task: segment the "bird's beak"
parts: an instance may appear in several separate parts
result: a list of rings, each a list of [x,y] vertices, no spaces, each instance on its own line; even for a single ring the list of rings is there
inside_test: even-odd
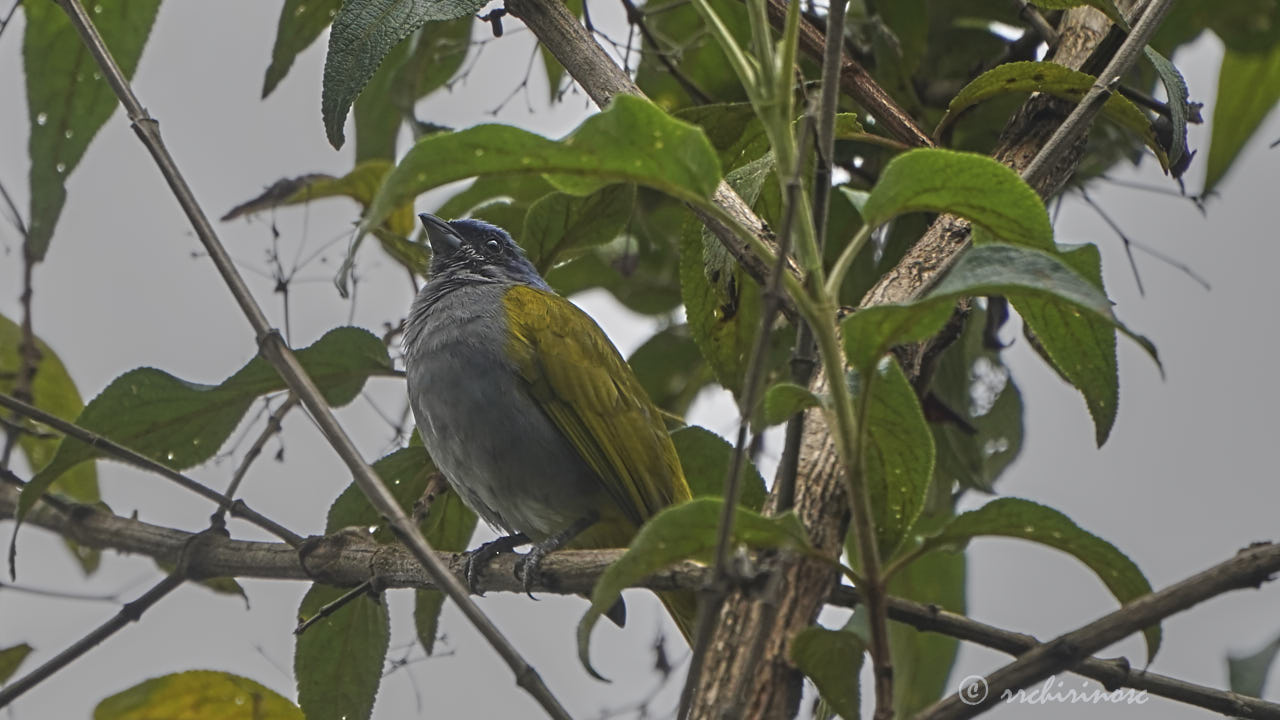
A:
[[[461,239],[453,228],[444,220],[428,213],[421,213],[419,216],[427,235],[434,254],[450,254],[458,250],[461,244]]]

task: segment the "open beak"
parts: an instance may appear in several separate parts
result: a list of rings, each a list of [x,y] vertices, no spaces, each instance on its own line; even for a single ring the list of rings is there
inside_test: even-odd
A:
[[[461,244],[461,239],[453,228],[444,220],[428,213],[420,213],[419,217],[426,231],[433,253],[447,255],[457,251]]]

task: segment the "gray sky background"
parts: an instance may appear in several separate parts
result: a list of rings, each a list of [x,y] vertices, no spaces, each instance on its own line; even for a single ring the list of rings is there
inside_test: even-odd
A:
[[[1178,271],[1138,251],[1146,297],[1139,297],[1120,243],[1096,214],[1077,199],[1068,200],[1057,225],[1059,242],[1095,241],[1102,247],[1108,288],[1125,323],[1155,341],[1168,379],[1129,341],[1120,341],[1121,409],[1110,443],[1097,451],[1084,402],[1020,341],[1008,355],[1026,403],[1026,445],[998,489],[1055,507],[1129,554],[1158,589],[1222,560],[1252,541],[1277,538],[1280,489],[1274,468],[1275,412],[1280,396],[1273,370],[1280,256],[1274,223],[1278,155],[1266,145],[1280,135],[1280,121],[1272,117],[1210,203],[1207,219],[1179,198],[1109,185],[1092,194],[1134,238],[1188,264],[1214,285],[1208,293]],[[87,399],[134,366],[155,366],[190,381],[218,383],[254,355],[253,337],[208,260],[191,254],[199,247],[175,202],[120,112],[102,130],[69,183],[69,199],[47,258],[36,275],[35,327],[61,356]],[[136,77],[136,88],[209,215],[216,217],[279,177],[319,171],[342,175],[351,165],[352,151],[333,152],[326,144],[318,112],[324,40],[305,52],[270,100],[258,100],[280,4],[171,2],[163,6]],[[20,720],[87,717],[100,699],[150,677],[187,669],[221,669],[248,676],[292,698],[292,628],[302,583],[244,582],[251,603],[184,586],[130,627],[21,699],[7,714]],[[663,615],[647,594],[631,593],[628,629],[597,629],[594,647],[612,686],[589,679],[574,655],[573,629],[585,606],[582,601],[494,594],[479,600],[578,718],[643,697],[655,683],[649,648]],[[385,677],[374,717],[537,717],[538,711],[492,652],[451,608],[443,620],[448,656],[423,660],[413,640],[407,592],[392,593],[392,658],[419,659]],[[1062,553],[1017,541],[981,540],[970,549],[970,613],[977,619],[1048,638],[1114,609],[1115,602],[1092,573]],[[353,311],[330,284],[356,209],[336,199],[276,214],[285,260],[332,243],[321,261],[299,269],[292,293],[291,340],[300,347],[348,319],[373,330],[403,314],[411,298],[405,276],[372,245],[360,254],[361,282]],[[1165,622],[1165,644],[1152,670],[1225,688],[1225,653],[1252,651],[1280,633],[1280,587],[1226,595]],[[261,460],[247,478],[244,495],[255,508],[302,534],[321,532],[325,510],[350,478],[307,419],[297,412],[286,421],[284,464]],[[488,43],[465,83],[422,104],[421,117],[454,127],[484,122],[518,82],[532,47],[529,34],[512,20],[503,39]],[[25,586],[134,597],[160,577],[148,560],[107,555],[101,571],[86,583],[54,537],[33,528],[20,536],[19,582]],[[117,611],[113,605],[0,592],[0,647],[26,641],[37,647],[23,670],[42,662]],[[205,527],[211,507],[157,478],[104,461],[99,465],[104,495],[117,513],[191,530]],[[26,212],[27,116],[21,64],[22,21],[18,20],[0,40],[0,107],[0,178]],[[399,413],[404,388],[394,380],[378,380],[339,416],[371,460],[389,451],[393,432],[374,409]],[[271,218],[218,226],[276,324],[285,317],[265,270]],[[557,137],[591,110],[580,94],[547,113],[539,60],[528,94],[512,98],[497,119]],[[1199,718],[1206,712],[1154,698],[1141,707],[1002,707],[990,717]],[[652,327],[599,292],[574,298],[598,319],[625,354],[636,347]],[[1210,38],[1177,58],[1196,99],[1212,103],[1220,46]],[[0,314],[19,317],[20,239],[7,223],[0,226]],[[708,394],[690,419],[727,435],[737,420],[724,396]],[[964,645],[952,678],[988,672],[1007,660],[996,653]],[[223,460],[192,472],[214,487],[225,487],[236,460]],[[1150,161],[1116,176],[1173,189]],[[1143,663],[1143,644],[1133,637],[1104,652]],[[604,27],[621,27],[618,8],[593,5],[593,16]],[[1272,671],[1269,698],[1280,699],[1280,666]],[[1203,175],[1203,153],[1188,176],[1193,191]],[[652,708],[665,715],[676,703],[669,691]],[[261,538],[257,529],[235,522],[236,537]],[[1193,146],[1204,148],[1209,130],[1193,127]],[[420,199],[419,210],[433,209],[442,194]]]

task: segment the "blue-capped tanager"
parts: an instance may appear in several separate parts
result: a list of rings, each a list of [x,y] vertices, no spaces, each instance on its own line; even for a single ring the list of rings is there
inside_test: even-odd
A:
[[[474,218],[447,222],[428,213],[420,216],[432,249],[429,279],[414,300],[404,331],[405,361],[410,404],[426,449],[451,486],[478,516],[508,535],[471,553],[466,571],[474,589],[477,568],[496,553],[530,541],[532,548],[521,565],[526,590],[537,579],[540,559],[557,548],[625,548],[647,518],[692,496],[662,417],[619,352],[591,317],[551,289],[508,232]],[[696,596],[689,591],[659,594],[687,640],[696,612]],[[608,616],[620,625],[624,617],[620,603]]]

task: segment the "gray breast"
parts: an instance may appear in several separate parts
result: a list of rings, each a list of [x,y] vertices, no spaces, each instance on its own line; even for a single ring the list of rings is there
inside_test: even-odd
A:
[[[511,533],[522,532],[537,540],[555,534],[588,513],[603,492],[599,480],[533,400],[506,354],[508,332],[501,299],[507,286],[486,284],[458,288],[441,295],[428,292],[429,286],[415,302],[405,331],[406,367],[411,406],[426,449],[466,504],[492,525]]]

